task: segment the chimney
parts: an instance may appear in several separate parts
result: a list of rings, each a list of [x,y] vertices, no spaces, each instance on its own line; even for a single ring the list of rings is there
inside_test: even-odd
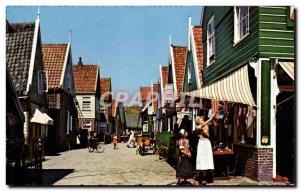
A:
[[[78,65],[82,66],[83,65],[82,61],[82,57],[79,57]]]

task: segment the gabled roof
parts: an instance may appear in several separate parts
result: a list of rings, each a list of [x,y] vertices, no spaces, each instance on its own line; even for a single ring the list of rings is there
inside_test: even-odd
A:
[[[75,88],[75,92],[78,93],[96,93],[97,89],[97,82],[99,82],[99,70],[98,65],[84,64],[75,64],[77,65],[73,65],[73,72]]]
[[[10,104],[6,104],[6,113],[10,112],[14,113],[18,115],[18,118],[19,122],[23,124],[25,119],[23,110],[19,98],[18,100],[18,96],[15,90],[15,87],[11,78],[8,71],[7,72],[7,67],[6,69],[6,89],[7,103],[9,103]]]
[[[116,99],[115,101],[113,98],[111,105],[112,117],[116,117],[117,105]]]
[[[60,83],[64,75],[63,76],[64,67],[66,67],[65,62],[66,57],[68,54],[67,55],[67,50],[68,44],[45,44],[42,46],[45,69],[47,70],[48,80],[48,88],[51,89],[55,89],[60,88],[61,84]]]
[[[167,66],[162,66],[161,68],[162,82],[163,87],[165,87],[165,86],[168,82],[168,77],[169,67]]]
[[[192,28],[193,34],[193,39],[194,43],[193,43],[195,47],[197,60],[198,71],[198,75],[200,82],[201,86],[203,83],[202,73],[203,69],[203,51],[202,34],[202,28],[199,26],[195,26]]]
[[[10,75],[12,79],[16,89],[18,95],[23,95],[26,93],[29,74],[31,55],[33,47],[33,43],[35,31],[35,22],[29,23],[21,23],[9,24],[7,21],[7,25],[6,38],[6,64]]]
[[[152,87],[153,94],[152,95],[152,104],[154,113],[156,113],[158,106],[158,102],[159,98],[157,96],[158,96],[159,90],[159,84],[153,84]],[[158,95],[156,96],[154,95]]]
[[[107,92],[111,92],[111,78],[100,78],[100,86],[101,96],[106,93],[107,95]],[[105,96],[104,101],[111,101],[111,100],[110,96]]]
[[[146,101],[150,99],[151,97],[150,98],[151,94],[151,87],[140,87],[141,101]]]
[[[186,60],[187,54],[187,47],[181,46],[177,46],[171,45],[172,49],[172,53],[174,60],[174,68],[171,69],[174,70],[175,70],[175,76],[177,92],[177,96],[181,92],[183,88],[184,78],[184,73]],[[174,78],[173,76],[173,80],[174,82]]]

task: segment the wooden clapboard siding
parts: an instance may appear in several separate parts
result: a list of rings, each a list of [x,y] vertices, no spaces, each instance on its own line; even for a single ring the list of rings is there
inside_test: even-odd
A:
[[[259,51],[260,57],[267,58],[294,58],[295,54],[295,38],[294,27],[293,22],[291,22],[289,16],[290,12],[289,11],[289,7],[259,7]],[[293,24],[288,24],[288,23],[292,23]]]
[[[91,94],[82,94],[80,95],[76,95],[76,97],[78,101],[80,108],[82,112],[83,117],[86,118],[96,118],[96,99],[95,95]],[[87,97],[91,98],[88,100],[91,102],[90,106],[90,110],[83,110],[82,107],[83,97]],[[79,115],[78,117],[80,117]]]
[[[259,34],[258,27],[258,7],[249,7],[249,34],[245,38],[235,45],[234,44],[234,7],[206,7],[204,11],[203,22],[203,37],[204,51],[204,70],[203,74],[205,85],[208,85],[228,75],[237,69],[248,63],[248,59],[258,54],[258,38]],[[215,55],[217,60],[209,66],[206,68],[207,60],[206,56],[207,52],[207,44],[206,40],[207,24],[212,15],[214,15],[215,24],[216,30],[216,51]]]
[[[194,61],[193,57],[192,48],[191,46],[190,51],[188,51],[187,61],[185,67],[184,81],[183,88],[183,92],[190,92],[197,89],[197,85],[195,73]],[[191,83],[188,83],[188,68],[189,62],[191,65]]]
[[[208,85],[228,75],[237,69],[248,63],[250,58],[256,56],[262,58],[277,58],[294,59],[295,55],[295,41],[294,22],[290,20],[290,9],[288,6],[284,7],[275,6],[271,7],[266,6],[260,7],[255,6],[249,7],[249,35],[247,36],[235,45],[233,41],[234,37],[234,7],[211,7],[209,6],[204,8],[203,23],[203,44],[204,48],[203,52],[204,56],[204,63],[203,76],[205,85]],[[215,52],[216,61],[206,68],[207,62],[207,24],[209,20],[213,15],[216,29],[216,54]]]

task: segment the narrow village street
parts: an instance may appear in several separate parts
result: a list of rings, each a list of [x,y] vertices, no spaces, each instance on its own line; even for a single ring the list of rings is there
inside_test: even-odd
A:
[[[153,186],[176,186],[175,169],[164,160],[158,160],[158,156],[150,154],[145,156],[136,155],[134,148],[127,148],[126,144],[122,143],[118,145],[118,149],[114,150],[112,144],[105,145],[105,151],[102,153],[88,153],[87,149],[76,149],[59,153],[55,156],[46,156],[46,161],[43,162],[43,185],[47,186],[51,185],[58,186],[67,186],[72,185],[77,186],[82,185],[97,186],[95,185],[112,186],[138,186],[142,185]],[[219,177],[215,179],[213,183],[207,184],[209,186],[239,186],[255,186],[259,185],[263,186],[270,185],[285,186],[285,183],[265,181],[257,182],[245,177],[238,176],[236,177],[233,176],[228,180]]]
[[[60,153],[56,156],[46,156],[46,160],[43,164],[44,171],[43,176],[44,185],[176,185],[175,171],[168,163],[162,160],[157,160],[157,156],[153,155],[140,156],[135,153],[136,149],[126,147],[126,144],[122,143],[118,145],[118,149],[114,150],[112,144],[105,145],[105,151],[102,153],[88,153],[87,149],[72,150]]]
[[[233,6],[175,5],[104,6],[100,5],[53,6],[41,5],[30,6],[8,5],[3,9],[6,13],[6,44],[5,58],[6,90],[5,117],[3,121],[6,127],[5,146],[6,163],[5,172],[7,186],[192,186],[288,186],[293,187],[297,184],[296,135],[296,43],[296,7],[292,5],[238,5]],[[88,152],[94,149],[102,152]],[[127,143],[135,148],[128,148]]]

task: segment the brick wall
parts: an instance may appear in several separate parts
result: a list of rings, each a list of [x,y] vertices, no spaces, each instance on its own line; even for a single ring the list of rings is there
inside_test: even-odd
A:
[[[273,162],[273,154],[272,149],[258,149],[257,152],[258,158],[257,163],[258,161],[258,179],[259,181],[264,180],[272,180]]]
[[[252,146],[242,145],[236,145],[235,148],[235,154],[236,152],[238,158],[237,163],[236,169],[237,171],[237,175],[239,175],[247,177],[257,181],[270,180],[272,180],[272,171],[273,167],[272,154],[273,154],[272,149],[266,148],[256,148]]]

